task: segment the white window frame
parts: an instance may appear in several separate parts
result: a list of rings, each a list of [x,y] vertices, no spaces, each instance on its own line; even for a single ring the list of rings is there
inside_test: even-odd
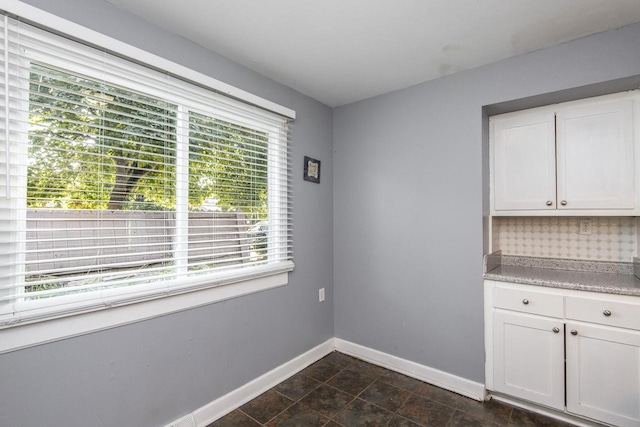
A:
[[[28,322],[21,322],[18,315],[15,325],[8,325],[0,330],[0,354],[35,345],[106,329],[205,305],[285,285],[288,283],[288,273],[294,267],[291,261],[251,268],[251,275],[233,270],[215,273],[215,277],[208,275],[199,280],[188,280],[187,286],[159,291],[157,286],[136,285],[136,291],[125,298],[118,294],[111,299],[107,292],[100,303],[89,305],[80,300],[71,317],[64,311],[53,317],[45,306],[42,311],[44,321],[33,315]],[[295,111],[235,88],[205,75],[73,23],[18,1],[10,0],[1,5],[4,11],[57,32],[123,56],[133,58],[150,66],[199,84],[291,119],[295,118]],[[273,185],[269,178],[269,195],[288,190],[285,185]],[[268,239],[283,239],[279,230],[270,230]],[[281,153],[274,153],[270,147],[268,157],[273,158],[284,158]],[[68,70],[82,74],[81,70]],[[207,110],[203,108],[202,113],[208,115]],[[42,63],[51,63],[45,59]],[[279,128],[273,132],[282,132]],[[62,69],[69,69],[62,64]],[[118,84],[117,80],[109,83]],[[188,117],[189,112],[182,112]],[[269,215],[273,214],[270,206]]]

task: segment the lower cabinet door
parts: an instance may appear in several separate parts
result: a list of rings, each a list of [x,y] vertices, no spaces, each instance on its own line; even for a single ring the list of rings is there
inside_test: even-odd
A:
[[[565,403],[564,388],[564,323],[560,320],[538,316],[508,312],[496,311],[494,317],[494,390],[505,393],[559,410],[564,410]]]
[[[640,426],[640,332],[625,329],[579,323],[566,324],[567,380],[567,411],[618,426]]]

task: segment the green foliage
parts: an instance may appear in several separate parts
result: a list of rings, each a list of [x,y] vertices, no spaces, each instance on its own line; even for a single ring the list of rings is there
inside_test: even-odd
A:
[[[266,219],[267,210],[267,136],[244,127],[234,126],[225,122],[191,112],[189,123],[190,128],[189,179],[189,202],[192,208],[200,207],[205,199],[213,194],[219,207],[230,209],[240,209],[253,216],[255,220]]]
[[[30,207],[50,206],[79,209],[120,209],[124,201],[137,189],[149,200],[171,207],[175,204],[175,185],[169,177],[174,172],[175,130],[175,107],[149,97],[48,68],[32,65],[29,110],[30,115],[28,189],[28,202]],[[162,186],[154,185],[159,179],[163,182]]]
[[[32,292],[37,292],[42,291],[53,290],[63,288],[67,286],[67,282],[63,281],[58,282],[48,283],[47,284],[27,285],[25,287],[25,292],[29,293]],[[50,278],[54,276],[44,276],[46,278]],[[42,278],[43,276],[37,276],[35,277]],[[33,279],[33,277],[30,278]]]
[[[29,163],[27,181],[28,207],[52,207],[74,209],[123,209],[174,210],[176,201],[176,164],[177,106],[157,98],[39,65],[32,65],[29,106]],[[265,219],[267,210],[267,135],[254,130],[200,114],[189,113],[189,207],[194,210],[202,209],[206,199],[215,199],[219,208],[242,210],[255,221]]]

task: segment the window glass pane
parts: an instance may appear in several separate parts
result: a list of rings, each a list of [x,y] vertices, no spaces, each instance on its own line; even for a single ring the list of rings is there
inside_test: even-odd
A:
[[[250,263],[266,259],[266,221],[268,209],[268,170],[267,165],[268,137],[266,133],[218,119],[192,112],[189,116],[189,253],[190,269],[194,270]]]
[[[155,210],[175,208],[175,107],[163,101],[49,68],[33,65],[31,75],[29,113],[30,125],[29,138],[28,207],[46,207],[84,209],[132,209]]]
[[[86,289],[111,282],[116,286],[125,277],[147,270],[158,272],[171,263],[171,236],[174,225],[175,195],[176,106],[131,90],[115,87],[98,81],[32,63],[30,75],[28,164],[27,173],[27,209],[26,281],[35,283],[26,287],[26,291],[40,291],[81,286]]]

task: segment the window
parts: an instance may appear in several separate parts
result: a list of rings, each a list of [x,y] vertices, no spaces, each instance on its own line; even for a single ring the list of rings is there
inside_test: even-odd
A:
[[[288,121],[283,117],[7,18],[3,44],[0,152],[0,318],[0,326],[37,321],[229,283],[291,270],[290,215],[288,188]]]

